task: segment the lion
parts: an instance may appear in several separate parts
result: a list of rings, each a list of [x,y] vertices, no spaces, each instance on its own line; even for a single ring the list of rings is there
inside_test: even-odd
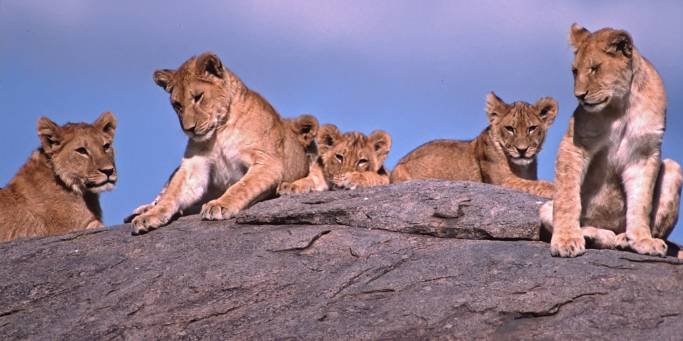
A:
[[[70,123],[60,126],[45,116],[38,120],[37,127],[40,145],[5,188],[0,189],[0,241],[7,241],[20,238],[62,234],[75,230],[102,227],[102,212],[99,202],[99,193],[113,189],[117,179],[117,175],[112,144],[116,127],[116,119],[112,113],[104,112],[93,124],[79,123]]]
[[[409,153],[400,160],[391,174],[391,182],[395,183],[418,179],[437,179],[482,182],[506,187],[544,197],[551,197],[555,188],[551,182],[537,180],[537,155],[541,149],[548,129],[554,120],[558,111],[557,101],[550,97],[541,98],[534,104],[518,101],[508,105],[493,92],[486,96],[486,111],[490,125],[475,139],[468,141],[444,140],[435,140],[422,145]]]
[[[314,191],[325,191],[331,189],[355,189],[389,184],[389,176],[384,167],[384,162],[390,150],[392,141],[390,135],[383,131],[374,131],[368,136],[358,132],[350,132],[342,134],[335,125],[327,124],[320,127],[316,139],[319,155],[311,166],[308,176],[292,182],[283,182],[277,190],[280,195],[292,193],[304,193]]]
[[[252,203],[274,196],[277,186],[283,181],[291,181],[307,176],[310,164],[309,146],[317,132],[318,122],[313,116],[305,115],[292,120],[284,120],[267,101],[257,93],[249,89],[237,76],[225,67],[217,55],[207,52],[189,59],[176,70],[157,70],[154,74],[154,82],[169,93],[171,104],[177,114],[181,128],[189,138],[183,159],[164,188],[154,201],[135,210],[130,218],[134,234],[140,234],[167,224],[175,215],[199,212],[203,220],[227,220]]]
[[[574,77],[574,93],[579,103],[570,122],[568,130],[561,142],[556,161],[556,192],[553,200],[543,205],[540,211],[544,227],[551,233],[550,251],[553,256],[574,257],[585,253],[586,241],[599,248],[628,248],[640,254],[666,256],[667,246],[664,240],[672,231],[677,221],[682,180],[681,166],[673,160],[661,160],[661,146],[665,128],[666,96],[663,82],[652,64],[636,49],[629,32],[605,27],[593,33],[575,23],[570,30],[570,42],[574,51],[572,70]]]

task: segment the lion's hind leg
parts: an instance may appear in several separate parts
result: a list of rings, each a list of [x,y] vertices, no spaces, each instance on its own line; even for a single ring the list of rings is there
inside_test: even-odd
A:
[[[676,162],[669,159],[663,160],[655,187],[652,216],[653,217],[652,234],[654,238],[666,239],[672,231],[678,219],[681,189],[683,181],[683,176],[680,165]]]

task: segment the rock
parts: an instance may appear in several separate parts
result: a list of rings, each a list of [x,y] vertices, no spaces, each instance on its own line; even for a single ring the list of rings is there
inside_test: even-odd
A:
[[[538,241],[537,198],[490,186],[465,183],[422,182],[349,192],[333,192],[281,198],[257,204],[230,222],[201,222],[197,216],[184,217],[163,228],[138,237],[131,236],[128,225],[0,244],[0,339],[407,339],[429,338],[444,339],[680,339],[683,328],[683,262],[673,258],[654,258],[621,251],[591,250],[576,259],[551,258],[547,244]],[[484,238],[488,240],[437,238],[433,236]]]
[[[341,225],[357,227],[462,239],[539,240],[541,223],[538,214],[538,208],[546,200],[525,193],[511,191],[498,186],[466,182],[432,181],[422,181],[376,187],[360,191],[333,191],[302,194],[261,202],[236,217],[239,224],[318,225]]]

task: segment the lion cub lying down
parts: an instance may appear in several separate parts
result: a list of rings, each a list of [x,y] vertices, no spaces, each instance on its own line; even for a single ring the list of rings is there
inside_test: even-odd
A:
[[[205,53],[199,56],[190,58],[176,70],[159,70],[154,73],[154,81],[169,93],[171,104],[176,112],[182,129],[188,135],[189,139],[182,162],[158,197],[150,204],[142,206],[135,210],[132,220],[133,234],[140,234],[167,224],[175,214],[191,213],[201,206],[202,219],[213,220],[228,219],[255,201],[273,196],[278,185],[283,181],[292,181],[306,176],[310,165],[307,149],[317,131],[318,123],[314,117],[302,116],[293,120],[283,120],[269,103],[258,94],[251,90],[212,53]]]
[[[593,33],[575,24],[571,28],[570,39],[575,55],[573,64],[574,82],[574,93],[579,103],[570,122],[568,130],[561,143],[556,162],[556,192],[553,200],[541,207],[541,217],[546,228],[552,233],[551,252],[552,256],[575,257],[585,252],[586,239],[599,248],[629,248],[640,254],[666,256],[667,246],[664,240],[672,231],[678,218],[681,187],[683,178],[679,164],[671,160],[661,160],[661,144],[665,129],[666,97],[663,82],[652,64],[640,54],[634,45],[631,37],[626,31],[604,28]]]
[[[436,179],[474,181],[500,185],[544,197],[552,197],[554,188],[551,183],[544,181],[537,181],[537,154],[541,149],[547,130],[555,119],[558,109],[557,101],[549,97],[541,98],[534,105],[519,101],[508,105],[492,92],[486,97],[486,111],[490,125],[476,138],[470,141],[438,140],[429,142],[412,151],[401,159],[391,174],[391,182],[395,183],[418,179]]]
[[[324,191],[330,189],[354,189],[389,184],[389,177],[383,165],[391,147],[391,138],[389,134],[383,131],[374,131],[369,136],[356,132],[341,134],[336,126],[328,124],[321,127],[316,138],[319,154],[316,160],[312,163],[308,176],[293,182],[283,182],[278,189],[278,194],[301,193],[316,191]]]
[[[83,123],[70,123],[60,126],[45,117],[40,118],[37,125],[41,146],[35,151],[10,182],[6,188],[0,190],[0,242],[23,237],[32,237],[66,233],[77,229],[103,227],[98,193],[112,189],[117,179],[112,142],[116,126],[116,121],[113,113],[105,112],[92,125]]]

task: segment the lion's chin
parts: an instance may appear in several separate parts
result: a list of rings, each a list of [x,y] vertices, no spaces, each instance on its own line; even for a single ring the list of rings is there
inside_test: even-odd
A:
[[[594,113],[599,112],[606,108],[610,101],[611,97],[608,97],[603,100],[599,102],[592,103],[584,102],[586,101],[581,102],[581,105],[584,110],[588,112]]]
[[[201,135],[193,134],[195,133],[189,133],[188,135],[193,141],[200,142],[204,142],[208,140],[212,137],[214,133],[214,129],[213,129]]]
[[[114,188],[115,184],[112,182],[108,181],[100,185],[92,186],[93,187],[88,187],[87,190],[92,193],[99,193],[112,190]]]
[[[518,157],[516,158],[514,157],[510,160],[515,164],[521,166],[526,166],[532,163],[535,160],[532,158],[522,157]]]

